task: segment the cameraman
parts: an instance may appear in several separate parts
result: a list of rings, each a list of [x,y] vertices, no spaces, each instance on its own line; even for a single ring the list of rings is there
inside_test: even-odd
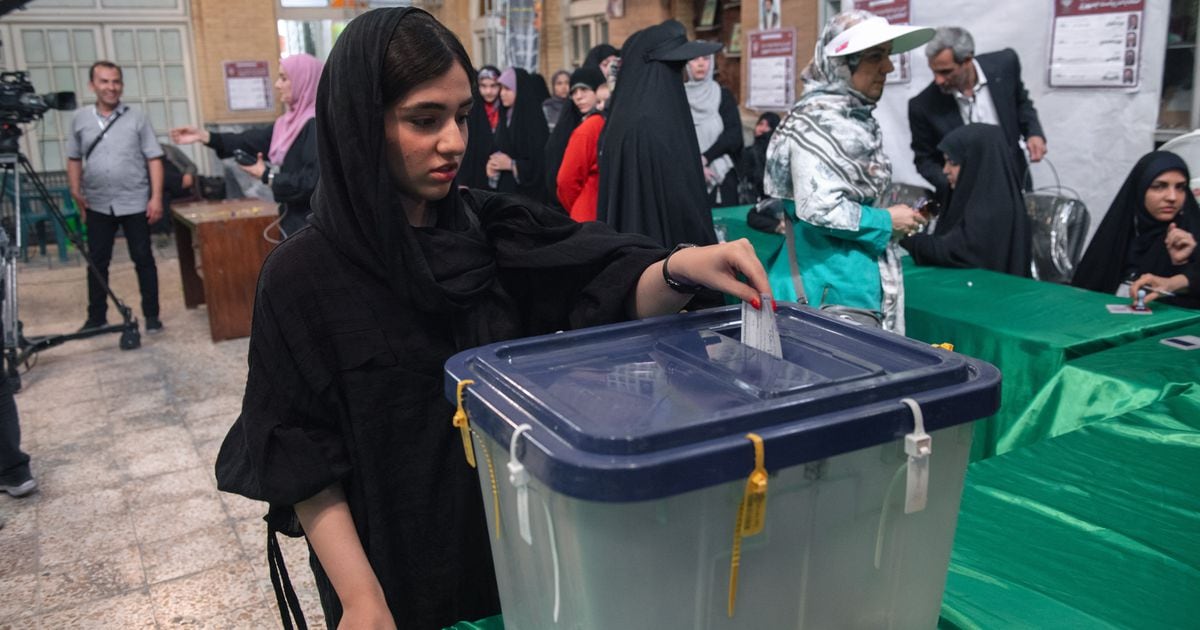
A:
[[[159,315],[157,271],[151,246],[149,226],[162,217],[163,155],[150,122],[142,112],[119,102],[124,90],[121,68],[110,61],[96,61],[89,71],[89,86],[96,96],[96,105],[76,110],[68,136],[67,167],[71,193],[88,228],[88,243],[92,261],[106,284],[116,230],[122,228],[137,273],[146,332],[157,333],[163,328]],[[104,283],[88,274],[88,315],[82,330],[106,326],[107,296]]]

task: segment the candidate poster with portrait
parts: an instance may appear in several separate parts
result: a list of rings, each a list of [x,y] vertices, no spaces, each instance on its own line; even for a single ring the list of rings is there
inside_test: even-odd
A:
[[[1142,27],[1145,0],[1055,0],[1055,16],[1050,50],[1049,85],[1053,87],[1090,87],[1137,88],[1140,83],[1140,70]]]
[[[759,30],[770,30],[782,28],[781,15],[779,3],[783,0],[758,0],[759,16]]]
[[[910,25],[911,5],[910,0],[853,0],[852,4],[855,9],[868,11],[887,20],[891,25]],[[886,83],[891,84],[906,84],[911,81],[912,73],[911,69],[912,56],[910,52],[890,56],[895,70],[887,75]]]

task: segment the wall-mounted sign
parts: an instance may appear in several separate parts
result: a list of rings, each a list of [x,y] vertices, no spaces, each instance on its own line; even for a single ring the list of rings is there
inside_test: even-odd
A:
[[[795,102],[795,75],[796,37],[795,28],[756,31],[749,33],[749,95],[747,106],[753,109],[766,111],[773,110],[789,110]]]
[[[1145,0],[1056,0],[1053,32],[1050,50],[1049,85],[1053,87],[1138,87],[1140,80],[1139,64]]]
[[[269,63],[265,61],[233,61],[224,63],[224,73],[228,107],[230,111],[271,110],[275,109]]]

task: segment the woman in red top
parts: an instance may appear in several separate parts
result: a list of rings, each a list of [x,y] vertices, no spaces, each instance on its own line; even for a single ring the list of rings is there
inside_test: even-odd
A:
[[[556,180],[557,194],[562,206],[567,209],[572,219],[580,222],[596,220],[599,185],[598,158],[598,143],[604,124],[604,118],[598,108],[597,88],[605,83],[605,77],[597,68],[584,66],[571,74],[571,99],[584,118],[570,137]]]

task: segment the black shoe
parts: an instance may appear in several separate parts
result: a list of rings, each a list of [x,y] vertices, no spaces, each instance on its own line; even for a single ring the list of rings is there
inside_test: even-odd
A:
[[[102,327],[107,326],[107,322],[102,320],[97,322],[89,319],[83,325],[79,330],[79,332],[82,332]]]
[[[33,477],[15,483],[0,482],[0,491],[5,492],[11,496],[17,498],[25,497],[33,493],[37,490],[37,484]]]
[[[156,317],[147,317],[145,321],[145,329],[148,334],[156,334],[163,331],[163,325],[160,319]]]

